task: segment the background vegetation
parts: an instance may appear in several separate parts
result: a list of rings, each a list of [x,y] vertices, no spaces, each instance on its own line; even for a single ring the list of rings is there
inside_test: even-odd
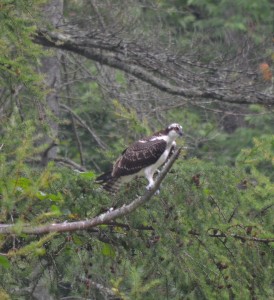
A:
[[[62,0],[44,1],[3,0],[0,5],[0,208],[0,299],[274,299],[273,245],[274,170],[273,59],[273,3],[269,0],[256,1],[251,0],[133,1]],[[186,136],[179,144],[184,150],[163,182],[160,194],[134,212],[116,220],[93,228],[63,233],[31,234],[24,233],[23,228],[36,228],[42,225],[91,219],[103,212],[130,202],[144,192],[145,181],[138,179],[114,196],[104,192],[94,183],[95,176],[108,169],[125,146],[140,137],[162,128],[173,122],[182,124]],[[9,224],[14,225],[10,231],[5,231]]]

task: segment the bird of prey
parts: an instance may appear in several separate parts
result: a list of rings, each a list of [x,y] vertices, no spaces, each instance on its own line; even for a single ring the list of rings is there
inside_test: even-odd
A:
[[[140,176],[144,176],[148,181],[147,189],[151,189],[154,185],[154,175],[158,168],[165,163],[174,151],[176,144],[175,139],[183,135],[182,126],[176,123],[172,123],[166,128],[153,134],[153,135],[139,140],[134,143],[124,150],[120,156],[113,165],[112,170],[103,174],[96,179],[96,182],[102,184],[103,188],[108,191],[114,193],[118,191],[121,185],[121,184],[129,182],[133,179]]]

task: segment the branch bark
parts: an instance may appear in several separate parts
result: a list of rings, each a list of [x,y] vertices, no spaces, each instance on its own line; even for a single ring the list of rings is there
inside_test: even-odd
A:
[[[66,222],[55,224],[42,225],[38,226],[24,225],[21,228],[21,233],[30,234],[35,234],[37,235],[55,232],[71,232],[79,230],[84,230],[88,229],[104,224],[108,224],[109,222],[121,217],[128,215],[134,211],[143,204],[150,200],[155,193],[159,187],[161,183],[171,168],[173,164],[178,157],[181,151],[181,148],[177,148],[158,176],[156,180],[153,188],[145,192],[143,196],[138,197],[129,204],[118,208],[113,210],[110,209],[109,211],[100,215],[89,220],[73,222]],[[0,234],[12,234],[16,233],[16,225],[12,224],[0,224]]]
[[[150,49],[122,39],[110,33],[92,32],[87,32],[68,25],[63,32],[57,31],[50,31],[43,29],[38,30],[36,35],[33,40],[37,43],[48,47],[52,47],[76,53],[87,58],[108,66],[121,70],[149,84],[162,91],[172,95],[176,95],[184,97],[188,100],[199,99],[210,99],[229,103],[274,105],[274,98],[272,92],[266,93],[265,91],[255,87],[256,83],[257,74],[234,67],[221,69],[214,65],[203,66],[199,63],[195,63],[195,67],[186,59],[167,53],[157,53]],[[212,72],[200,72],[206,68]],[[235,81],[235,73],[239,77]],[[222,78],[226,78],[224,82]]]
[[[48,90],[46,97],[46,106],[41,105],[50,129],[50,131],[44,138],[42,143],[49,144],[58,137],[59,127],[58,121],[59,113],[59,95],[58,91],[60,87],[61,81],[61,71],[59,61],[59,52],[61,51],[56,51],[54,55],[52,56],[43,57],[41,60],[40,72],[44,75],[45,84]],[[46,23],[50,23],[52,27],[53,26],[57,26],[62,23],[63,7],[63,0],[52,0],[43,5],[43,12],[42,17]],[[42,160],[42,165],[46,165],[49,160],[55,158],[57,154],[57,145],[53,146],[46,153]],[[49,108],[50,113],[46,113]]]

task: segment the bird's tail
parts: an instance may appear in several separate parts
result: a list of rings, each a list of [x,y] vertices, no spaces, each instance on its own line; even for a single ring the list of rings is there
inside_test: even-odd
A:
[[[121,181],[119,177],[113,177],[111,173],[113,173],[110,171],[103,174],[96,178],[95,182],[102,185],[103,188],[107,191],[111,193],[115,193],[119,190],[121,183]]]

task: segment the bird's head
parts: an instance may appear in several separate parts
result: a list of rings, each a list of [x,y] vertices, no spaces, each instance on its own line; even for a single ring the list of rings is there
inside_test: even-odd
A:
[[[166,131],[169,137],[173,138],[174,139],[178,137],[183,135],[182,125],[181,127],[181,125],[176,123],[174,123],[170,124],[167,128]]]

